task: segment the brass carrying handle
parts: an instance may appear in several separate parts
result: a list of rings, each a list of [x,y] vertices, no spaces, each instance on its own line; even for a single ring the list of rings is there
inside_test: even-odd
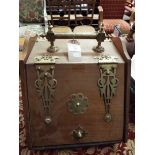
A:
[[[51,26],[49,24],[48,29],[48,30],[46,34],[43,34],[39,36],[42,37],[46,37],[46,38],[50,43],[50,47],[46,50],[51,53],[56,52],[59,50],[58,47],[54,46],[54,41],[57,39],[96,39],[98,43],[97,46],[93,47],[93,50],[96,52],[100,52],[98,53],[104,52],[104,48],[101,45],[102,41],[103,43],[106,38],[110,38],[105,34],[103,27],[103,24],[99,31],[91,34],[76,34],[76,35],[73,33],[54,33],[52,30]]]

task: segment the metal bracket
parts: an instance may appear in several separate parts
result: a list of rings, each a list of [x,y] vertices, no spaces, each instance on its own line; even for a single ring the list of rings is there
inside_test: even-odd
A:
[[[116,79],[116,72],[117,64],[99,64],[100,76],[100,77],[97,84],[99,88],[100,92],[100,96],[104,98],[103,99],[105,106],[105,114],[104,118],[106,122],[111,122],[112,120],[112,116],[110,112],[111,101],[113,96],[115,95],[116,89],[117,86],[119,81],[117,77]]]
[[[38,78],[35,82],[35,86],[36,90],[37,91],[39,95],[42,100],[43,107],[45,118],[44,120],[46,124],[47,124],[51,123],[52,119],[51,120],[51,115],[50,110],[51,112],[51,106],[53,105],[54,99],[54,95],[57,83],[57,81],[58,80],[54,79],[54,72],[55,66],[53,65],[36,65],[37,74]]]

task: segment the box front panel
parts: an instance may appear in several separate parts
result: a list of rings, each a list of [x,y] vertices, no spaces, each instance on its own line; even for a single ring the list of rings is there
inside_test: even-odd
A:
[[[52,65],[47,65],[27,65],[27,75],[28,95],[30,115],[30,132],[31,146],[46,146],[81,143],[96,142],[112,141],[117,140],[121,140],[123,137],[124,111],[124,64],[117,64],[117,69],[116,76],[119,81],[115,94],[111,100],[109,113],[111,114],[112,118],[110,122],[106,122],[104,118],[106,113],[105,108],[105,104],[102,97],[100,95],[100,90],[98,86],[98,81],[100,77],[100,72],[98,64],[55,64],[52,74],[52,78],[56,80],[55,85],[54,84],[55,81],[51,82],[44,80],[44,88],[35,81],[39,80],[42,81],[43,79],[42,73],[43,75]],[[37,71],[38,66],[42,70],[39,75]],[[52,91],[48,92],[48,88],[52,88]],[[37,90],[39,85],[42,91]],[[52,102],[47,102],[49,98]],[[50,76],[46,75],[48,76],[50,80]],[[38,78],[40,75],[40,79]],[[52,94],[50,97],[50,93]]]

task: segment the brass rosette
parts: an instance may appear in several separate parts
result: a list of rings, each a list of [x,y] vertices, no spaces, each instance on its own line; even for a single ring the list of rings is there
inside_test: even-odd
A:
[[[83,114],[88,108],[88,98],[81,93],[77,93],[79,94],[72,94],[69,99],[67,103],[68,109],[69,111],[76,115],[79,114]]]

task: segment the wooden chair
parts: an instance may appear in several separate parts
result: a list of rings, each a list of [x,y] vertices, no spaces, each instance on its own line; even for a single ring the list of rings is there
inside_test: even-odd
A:
[[[70,25],[70,12],[71,0],[47,0],[47,8],[46,6],[47,10],[46,10],[50,15],[48,17],[48,21],[50,21],[53,26],[53,29],[52,27],[53,32],[58,33],[68,33],[72,32],[71,28],[69,27]],[[69,25],[67,26],[64,25]]]
[[[94,33],[95,31],[95,29],[91,26],[89,25],[92,25],[93,21],[93,19],[95,7],[96,0],[73,0],[74,11],[75,19],[75,23],[76,27],[74,28],[73,32],[76,33]],[[83,26],[76,26],[79,25],[80,24]]]
[[[126,34],[129,33],[130,29],[130,24],[123,20],[124,11],[126,0],[101,0],[100,2],[99,19],[100,17],[99,21],[99,25],[101,25],[103,22],[105,32],[111,34],[109,33],[113,33],[114,29],[113,30],[114,26],[115,25],[119,25],[122,33]]]
[[[124,15],[124,19],[129,22],[132,23],[135,21],[135,4],[134,0],[129,1],[127,0],[125,7]]]
[[[130,16],[131,16],[132,13],[134,9],[135,5],[135,0],[126,0],[125,7],[125,12],[124,10],[125,15]]]

